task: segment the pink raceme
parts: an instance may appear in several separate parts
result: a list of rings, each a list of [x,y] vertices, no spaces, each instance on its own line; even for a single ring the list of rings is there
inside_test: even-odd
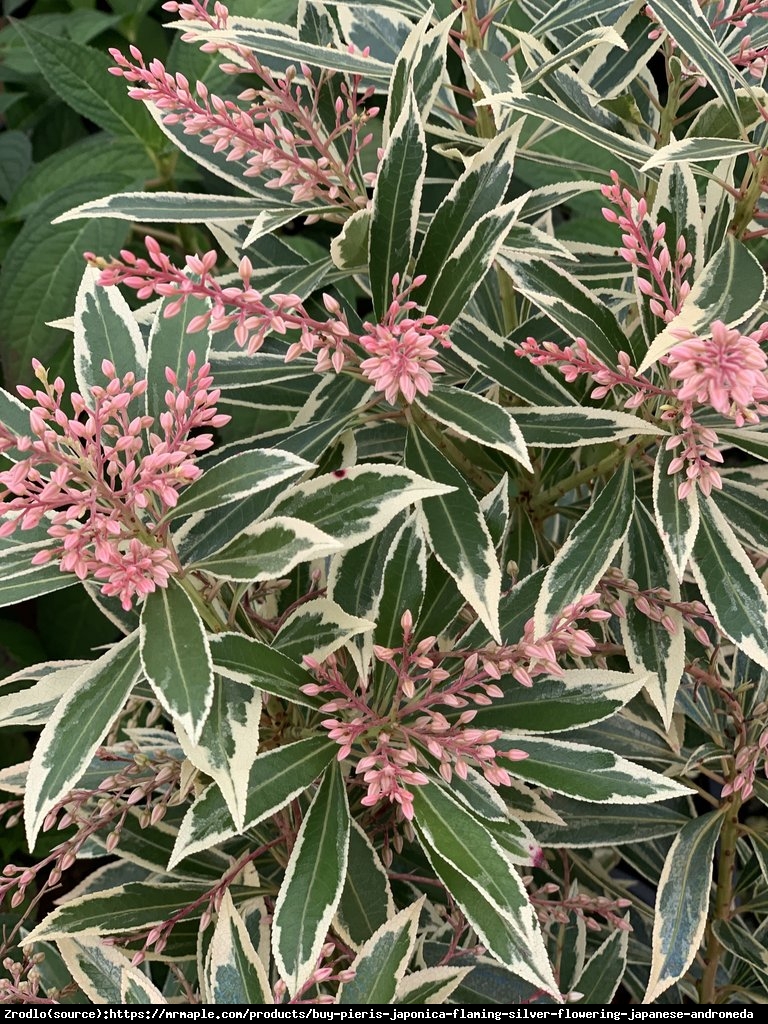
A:
[[[0,474],[0,536],[7,537],[17,529],[31,529],[43,523],[54,544],[37,552],[32,561],[37,565],[57,560],[62,571],[101,582],[104,595],[118,597],[127,611],[135,600],[167,584],[180,567],[168,543],[162,517],[177,504],[179,491],[201,475],[195,456],[212,445],[212,435],[199,429],[222,427],[231,417],[215,412],[219,391],[212,390],[208,364],[196,369],[196,355],[190,353],[185,384],[181,385],[172,369],[165,370],[169,388],[165,395],[166,410],[160,414],[157,430],[152,416],[145,415],[143,397],[148,384],[130,372],[120,377],[108,359],[101,363],[107,386],[92,386],[88,399],[77,393],[70,394],[71,416],[62,408],[65,386],[60,377],[49,383],[46,371],[38,361],[32,361],[41,389],[18,387],[21,397],[33,403],[29,414],[30,434],[21,437],[0,426],[0,451],[13,455],[14,450],[24,456]]]

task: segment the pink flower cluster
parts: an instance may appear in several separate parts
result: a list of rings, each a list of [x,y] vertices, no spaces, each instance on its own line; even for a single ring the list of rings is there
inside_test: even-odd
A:
[[[668,322],[677,314],[690,290],[690,283],[685,279],[693,261],[692,255],[686,252],[686,240],[682,235],[676,240],[674,257],[665,242],[666,224],[662,223],[653,228],[649,228],[647,203],[644,197],[635,200],[629,190],[620,186],[618,173],[611,171],[612,184],[601,187],[602,195],[618,208],[619,212],[609,208],[603,208],[602,213],[606,220],[617,225],[624,233],[619,254],[636,269],[638,290],[649,299],[649,308],[654,315]]]
[[[0,474],[1,537],[49,521],[47,532],[57,543],[33,556],[34,565],[58,559],[61,571],[74,573],[81,580],[91,577],[102,583],[102,593],[119,598],[128,611],[135,599],[167,585],[169,576],[180,568],[166,545],[160,520],[178,502],[178,492],[202,473],[195,463],[196,454],[212,446],[212,435],[196,433],[201,428],[223,426],[231,417],[216,413],[217,390],[209,390],[212,383],[207,363],[196,370],[196,357],[190,353],[186,382],[181,386],[172,370],[165,370],[169,388],[165,396],[167,409],[159,416],[159,432],[153,432],[153,418],[130,408],[146,393],[147,381],[137,381],[133,372],[120,377],[107,359],[101,365],[108,384],[91,388],[90,400],[74,392],[70,397],[72,416],[61,407],[65,386],[60,377],[49,383],[46,371],[36,359],[33,365],[42,389],[17,388],[23,399],[35,402],[30,411],[30,436],[17,436],[0,426],[0,452],[16,450],[26,456]]]
[[[487,706],[505,694],[497,682],[510,673],[521,685],[530,686],[536,674],[562,675],[557,657],[565,653],[575,657],[588,657],[595,649],[595,640],[588,631],[576,627],[577,620],[604,621],[611,613],[596,607],[601,595],[589,594],[562,611],[549,633],[538,641],[533,640],[533,620],[527,622],[521,642],[503,647],[492,645],[479,651],[439,652],[434,635],[414,643],[410,611],[402,616],[403,644],[396,648],[373,647],[376,659],[390,668],[395,678],[394,692],[386,688],[385,698],[369,689],[366,680],[351,686],[335,656],[321,664],[311,659],[305,659],[318,681],[303,687],[308,696],[329,695],[321,710],[333,716],[321,722],[339,746],[338,760],[355,757],[355,773],[361,776],[367,790],[361,804],[372,807],[385,800],[396,805],[403,818],[410,821],[413,815],[412,787],[427,784],[427,754],[436,760],[441,777],[449,783],[454,773],[465,779],[470,765],[480,770],[493,786],[509,785],[512,777],[497,759],[520,760],[527,754],[515,749],[498,749],[501,730],[471,728],[477,707]],[[445,708],[460,714],[449,716]]]
[[[238,268],[242,284],[223,286],[212,274],[216,261],[216,251],[186,257],[186,272],[174,265],[154,237],[145,238],[149,261],[124,250],[120,253],[121,260],[100,261],[93,253],[85,253],[86,258],[101,269],[100,284],[107,286],[122,284],[135,290],[141,299],[156,295],[173,298],[165,310],[166,317],[175,315],[190,295],[210,300],[210,310],[191,319],[187,330],[220,332],[233,326],[236,342],[252,353],[259,350],[268,334],[286,335],[290,331],[298,331],[298,338],[287,346],[285,362],[314,353],[318,372],[358,367],[363,376],[394,405],[400,396],[410,405],[417,394],[427,395],[432,387],[432,374],[443,372],[432,345],[450,346],[447,325],[438,325],[434,316],[409,316],[417,304],[407,296],[426,279],[421,275],[400,291],[400,275],[393,277],[393,300],[381,324],[364,323],[366,333],[358,337],[351,330],[338,300],[325,293],[322,300],[329,316],[324,322],[311,317],[296,294],[275,293],[268,296],[268,304],[251,283],[253,270],[249,257],[243,257]]]
[[[184,74],[170,74],[157,58],[146,64],[138,47],[130,46],[131,61],[116,48],[109,51],[116,63],[109,72],[135,84],[128,95],[158,108],[166,125],[180,125],[186,135],[194,135],[216,152],[227,152],[227,160],[240,167],[244,177],[266,176],[267,188],[289,188],[294,203],[319,202],[345,215],[367,205],[366,183],[357,172],[359,152],[373,140],[372,132],[362,132],[368,121],[378,114],[378,107],[365,108],[374,91],[372,86],[361,90],[361,76],[352,76],[349,86],[342,84],[335,102],[335,124],[327,130],[316,113],[332,74],[325,71],[316,83],[310,68],[302,64],[303,85],[297,83],[297,70],[290,66],[282,77],[273,75],[246,47],[210,41],[202,43],[206,52],[231,49],[238,62],[222,65],[222,70],[234,74],[246,73],[260,81],[260,87],[247,89],[239,94],[237,102],[212,95],[203,82],[197,82],[193,90]],[[210,28],[227,28],[228,9],[218,2],[212,18],[201,4],[165,4],[166,9],[179,11],[183,19]],[[205,40],[207,32],[184,34],[186,40]]]
[[[742,800],[746,801],[754,791],[754,784],[757,770],[761,761],[766,778],[768,778],[768,728],[762,731],[756,743],[748,743],[739,747],[734,760],[734,773],[732,779],[724,785],[721,791],[721,799],[739,793]]]

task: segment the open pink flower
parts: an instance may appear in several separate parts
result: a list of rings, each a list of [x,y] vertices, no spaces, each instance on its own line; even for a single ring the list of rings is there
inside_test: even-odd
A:
[[[722,414],[733,418],[739,427],[747,422],[757,422],[759,414],[768,413],[768,406],[761,405],[768,397],[768,383],[766,379],[767,357],[759,346],[764,337],[763,329],[745,336],[737,328],[729,329],[722,321],[716,320],[711,327],[711,338],[704,338],[681,331],[673,332],[683,340],[668,353],[671,378],[681,382],[675,394],[683,402],[707,404]]]

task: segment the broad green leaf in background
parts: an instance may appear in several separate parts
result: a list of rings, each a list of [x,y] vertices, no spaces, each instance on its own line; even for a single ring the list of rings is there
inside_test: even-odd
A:
[[[575,526],[553,560],[547,572],[536,607],[535,616],[535,635],[541,637],[550,628],[553,620],[564,608],[591,591],[611,562],[622,543],[630,524],[634,500],[634,479],[628,459],[616,471],[603,489]]]
[[[142,667],[158,699],[167,712],[178,719],[194,742],[199,739],[213,699],[214,685],[210,648],[202,620],[190,597],[172,577],[167,588],[159,588],[145,598],[141,613],[140,638]]]
[[[695,958],[706,925],[713,871],[713,856],[721,831],[725,810],[707,812],[687,824],[676,837],[667,855],[658,886],[653,934],[651,970],[644,1002],[654,1001],[675,982],[682,978]]]
[[[88,664],[57,705],[39,739],[31,762],[25,797],[25,823],[29,848],[34,849],[37,836],[49,811],[79,780],[115,718],[122,709],[140,674],[138,638],[134,632],[94,662]]]
[[[426,140],[420,114],[413,93],[409,91],[379,166],[376,184],[372,201],[372,214],[369,237],[369,267],[374,313],[378,320],[382,321],[393,297],[393,278],[397,273],[402,281],[409,264],[415,238],[427,156]]]
[[[260,1005],[274,1002],[266,969],[254,947],[243,920],[235,907],[229,890],[225,890],[223,899],[218,911],[216,924],[209,949],[210,962],[208,970],[208,984],[211,1002],[217,1004]]]
[[[338,766],[332,765],[326,771],[302,823],[288,862],[284,879],[275,905],[272,935],[273,954],[280,974],[292,995],[301,990],[313,972],[341,895],[346,876],[349,842],[350,822],[345,785]]]

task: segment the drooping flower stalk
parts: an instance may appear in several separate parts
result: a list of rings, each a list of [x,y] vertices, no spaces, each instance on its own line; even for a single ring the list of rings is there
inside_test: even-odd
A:
[[[120,260],[105,261],[88,252],[85,257],[102,271],[98,282],[103,286],[124,285],[137,291],[139,299],[157,295],[171,298],[164,315],[173,317],[191,295],[209,300],[211,309],[191,319],[187,330],[192,333],[205,329],[215,333],[234,327],[235,341],[250,353],[258,352],[269,334],[285,335],[290,331],[298,332],[298,339],[288,345],[285,355],[286,362],[314,353],[318,372],[356,369],[394,406],[401,396],[410,405],[418,394],[427,395],[432,388],[432,375],[443,372],[433,345],[449,346],[448,325],[440,325],[432,315],[410,316],[418,306],[408,295],[426,281],[421,275],[402,288],[399,273],[392,278],[393,299],[381,323],[364,322],[364,335],[354,334],[337,299],[325,293],[322,300],[329,316],[325,321],[311,317],[297,294],[273,293],[265,297],[252,286],[253,267],[247,256],[241,259],[238,272],[241,284],[222,284],[212,273],[216,263],[216,251],[186,257],[187,272],[178,267],[162,251],[156,238],[145,238],[149,261],[123,249]]]

